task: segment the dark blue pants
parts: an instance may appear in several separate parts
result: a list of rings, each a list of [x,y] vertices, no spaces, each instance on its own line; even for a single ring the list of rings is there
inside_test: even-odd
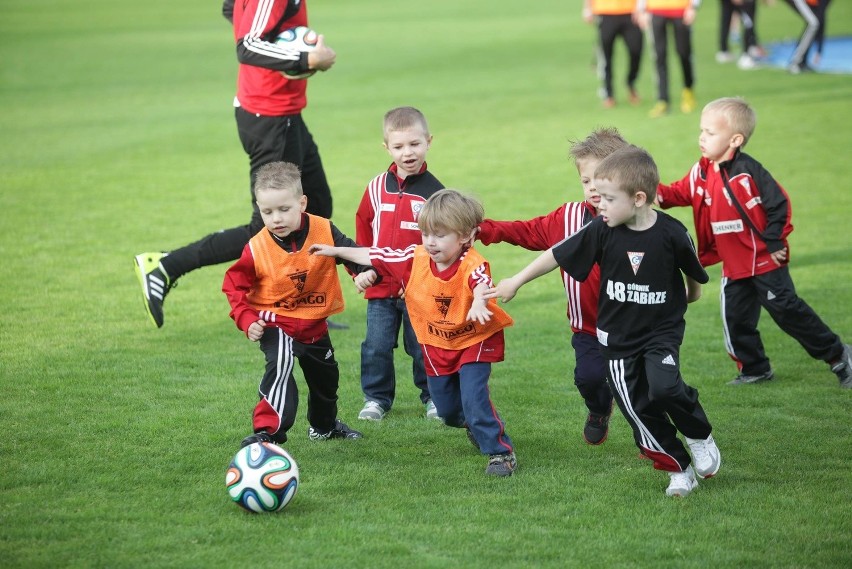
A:
[[[463,365],[457,373],[445,376],[428,376],[429,390],[439,415],[448,426],[462,428],[466,426],[470,429],[483,454],[491,455],[508,453],[514,451],[511,440],[505,431],[505,425],[491,401],[488,383],[491,369],[491,363],[471,363]]]
[[[589,411],[599,415],[608,415],[611,409],[613,398],[606,376],[606,364],[597,338],[588,334],[580,333],[574,333],[571,340],[575,355],[574,383],[582,397]]]

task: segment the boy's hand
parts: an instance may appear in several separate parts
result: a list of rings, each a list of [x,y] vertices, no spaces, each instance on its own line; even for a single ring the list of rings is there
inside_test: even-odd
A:
[[[521,285],[517,283],[515,276],[501,280],[496,286],[487,290],[483,296],[484,299],[499,298],[505,303],[510,301],[515,296]]]
[[[309,254],[315,254],[321,256],[327,256],[331,257],[335,256],[334,251],[334,247],[330,245],[324,244],[314,244],[309,247]]]
[[[266,323],[262,318],[251,324],[246,332],[249,339],[254,342],[258,341],[263,335],[265,329]]]
[[[367,270],[361,273],[360,273],[353,278],[353,282],[356,288],[359,293],[364,293],[366,289],[373,285],[377,278],[377,273],[373,270]]]
[[[468,321],[476,321],[483,325],[490,320],[493,313],[487,308],[487,301],[483,298],[474,298],[471,308],[468,313],[466,319]]]
[[[787,261],[787,248],[785,247],[780,250],[774,252],[770,254],[772,258],[776,265],[780,266]]]

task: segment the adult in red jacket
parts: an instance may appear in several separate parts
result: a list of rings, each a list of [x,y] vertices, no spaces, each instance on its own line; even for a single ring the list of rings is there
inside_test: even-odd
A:
[[[267,163],[281,161],[296,164],[300,170],[309,213],[330,219],[332,211],[332,198],[317,146],[300,113],[306,106],[307,79],[289,79],[283,72],[325,71],[334,64],[336,55],[320,35],[315,49],[310,52],[301,52],[276,44],[275,39],[283,30],[308,25],[306,0],[224,0],[223,15],[232,22],[239,66],[236,96],[234,100],[237,128],[242,145],[250,160],[250,180],[253,214],[248,224],[212,233],[195,242],[167,253],[157,252],[142,253],[136,256],[136,269],[141,285],[146,308],[153,323],[159,328],[164,324],[163,300],[180,276],[200,267],[234,261],[239,258],[244,246],[264,226],[252,194],[257,170]]]

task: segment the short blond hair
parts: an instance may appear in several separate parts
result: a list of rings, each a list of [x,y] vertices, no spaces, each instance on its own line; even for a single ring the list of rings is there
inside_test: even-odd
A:
[[[572,141],[569,154],[575,162],[589,158],[601,160],[615,151],[628,145],[628,142],[624,139],[616,128],[612,127],[602,127],[595,130],[584,139],[579,141]]]
[[[275,190],[286,191],[290,191],[297,197],[301,197],[303,193],[301,178],[301,173],[298,167],[294,164],[286,162],[272,162],[262,166],[258,171],[255,180],[254,189],[255,197],[258,191]]]
[[[707,104],[703,109],[702,113],[714,113],[723,116],[727,121],[729,126],[734,133],[743,135],[743,147],[751,137],[756,127],[756,114],[752,107],[741,97],[726,97],[714,100]]]
[[[415,127],[420,127],[428,138],[430,133],[427,121],[422,112],[415,108],[410,106],[402,106],[390,110],[384,115],[383,124],[383,134],[385,142],[387,142],[389,132],[409,129]]]
[[[598,164],[594,174],[595,179],[603,179],[611,181],[629,196],[633,197],[640,191],[646,194],[648,203],[652,203],[656,197],[656,192],[659,181],[659,175],[657,167],[651,155],[643,149],[633,145],[627,145],[606,157]]]
[[[474,197],[466,195],[455,189],[443,189],[432,195],[425,203],[418,217],[418,225],[422,233],[436,234],[444,231],[466,236],[472,233],[482,222],[484,218],[484,209],[481,203]]]

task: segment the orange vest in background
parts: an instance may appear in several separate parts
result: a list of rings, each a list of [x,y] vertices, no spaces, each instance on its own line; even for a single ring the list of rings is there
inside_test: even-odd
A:
[[[591,0],[591,9],[593,14],[600,15],[618,15],[631,14],[635,11],[637,0]]]
[[[430,258],[423,245],[415,248],[411,273],[405,292],[405,300],[412,327],[420,343],[448,350],[460,350],[480,342],[513,323],[511,317],[499,307],[494,299],[488,300],[488,308],[492,313],[491,320],[483,325],[473,321],[467,321],[466,317],[474,299],[468,280],[472,272],[485,262],[484,258],[472,248],[468,250],[455,274],[446,281],[434,275],[430,265]]]
[[[309,231],[301,251],[289,253],[280,246],[265,227],[249,241],[255,264],[256,280],[246,298],[250,305],[258,311],[266,310],[285,317],[307,320],[318,320],[343,311],[344,303],[337,271],[335,258],[308,254],[309,248],[313,243],[334,244],[329,220],[309,214]]]
[[[692,5],[692,0],[646,0],[646,10],[651,11],[673,11],[684,10]]]

